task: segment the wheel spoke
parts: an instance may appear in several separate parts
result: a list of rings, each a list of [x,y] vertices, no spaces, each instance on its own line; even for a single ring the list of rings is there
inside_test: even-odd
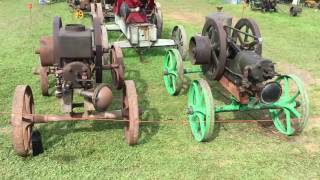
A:
[[[249,33],[249,26],[246,26],[246,28],[245,32],[248,33]]]
[[[175,91],[176,89],[176,77],[174,76],[169,76],[171,84],[172,89]]]
[[[242,38],[239,32],[237,34],[240,44],[241,48],[242,47],[244,43],[243,42]]]
[[[218,67],[219,61],[215,51],[214,50],[212,54],[213,56],[213,61],[214,67],[213,65],[214,68]]]
[[[295,109],[297,108],[294,108],[290,109],[291,112],[295,118],[301,118],[301,114]]]
[[[200,119],[200,124],[201,132],[201,136],[204,136],[206,132],[206,126],[205,121],[205,117],[203,116],[204,117]]]
[[[287,99],[289,96],[289,82],[288,77],[284,77],[284,84],[285,82],[284,87],[284,91],[285,93],[284,95]]]
[[[291,120],[290,111],[287,109],[284,110],[284,111],[286,118],[286,127],[285,127],[287,134],[291,134],[293,130],[292,131]]]
[[[294,102],[296,98],[300,95],[300,91],[298,89],[298,93],[297,91],[296,94],[292,97],[289,99],[289,103],[293,102],[293,100]]]

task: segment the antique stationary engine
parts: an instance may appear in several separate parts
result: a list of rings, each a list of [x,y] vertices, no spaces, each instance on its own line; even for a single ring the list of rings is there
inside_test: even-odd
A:
[[[124,128],[126,140],[129,145],[134,145],[138,143],[139,127],[139,115],[137,95],[134,82],[129,80],[124,81],[124,68],[122,52],[120,48],[116,46],[106,49],[103,40],[101,22],[100,18],[93,18],[93,30],[87,28],[83,25],[79,24],[68,24],[63,27],[60,17],[55,17],[53,24],[53,36],[47,37],[42,37],[40,41],[40,48],[37,52],[40,56],[41,66],[39,70],[42,95],[49,95],[49,84],[48,74],[54,74],[56,85],[56,95],[62,102],[62,109],[65,115],[46,115],[34,114],[34,104],[32,91],[29,85],[23,85],[17,86],[13,100],[11,123],[13,127],[13,143],[16,153],[21,156],[27,156],[31,151],[35,156],[42,152],[41,136],[39,132],[32,129],[36,123],[43,123],[63,121],[73,121],[96,120],[104,121],[113,120],[120,120],[124,124]],[[116,89],[123,89],[121,110],[106,111],[112,102],[112,89],[110,84],[103,82],[103,71],[108,69],[111,73],[113,84]],[[73,102],[76,95],[83,97],[83,103]],[[83,112],[79,112],[79,109],[75,113],[74,108],[83,108]]]
[[[277,0],[248,0],[247,3],[249,3],[252,10],[261,10],[263,12],[268,12],[272,11],[275,12],[277,11]]]
[[[270,60],[262,57],[262,40],[259,28],[253,19],[241,18],[233,27],[232,24],[232,17],[220,12],[210,14],[206,17],[206,21],[201,34],[192,37],[189,44],[189,54],[192,65],[199,65],[201,66],[190,68],[184,68],[181,57],[177,51],[173,49],[169,50],[164,59],[164,79],[166,88],[170,95],[178,95],[183,86],[185,74],[201,72],[206,78],[209,81],[215,80],[231,95],[230,100],[231,103],[226,105],[216,105],[212,96],[211,89],[206,80],[202,79],[192,81],[188,94],[188,117],[192,132],[197,141],[205,141],[211,138],[215,128],[215,114],[223,112],[245,111],[258,110],[268,110],[270,114],[271,120],[278,131],[283,134],[288,135],[292,135],[300,133],[307,123],[309,111],[309,103],[307,94],[300,79],[294,75],[282,75],[275,71],[275,64]]]

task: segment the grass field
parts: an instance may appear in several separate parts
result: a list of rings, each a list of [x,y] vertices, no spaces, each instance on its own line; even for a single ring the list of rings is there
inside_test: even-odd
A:
[[[245,16],[254,18],[260,26],[264,42],[263,55],[277,63],[278,70],[284,73],[292,73],[300,75],[308,89],[311,102],[311,120],[305,130],[300,136],[285,138],[255,124],[229,124],[221,126],[217,138],[207,143],[198,143],[194,141],[186,121],[185,111],[187,100],[186,92],[177,97],[169,97],[164,87],[162,76],[162,59],[166,49],[157,49],[146,52],[142,62],[133,50],[125,50],[126,78],[135,80],[139,96],[139,107],[145,111],[141,119],[146,120],[158,120],[161,124],[147,124],[142,126],[139,145],[130,148],[125,142],[122,125],[114,123],[88,122],[60,123],[36,126],[42,133],[45,152],[37,157],[22,158],[15,155],[12,148],[10,134],[9,115],[0,115],[0,179],[130,179],[276,179],[320,179],[320,130],[319,119],[320,73],[319,69],[320,59],[320,13],[310,9],[304,9],[300,17],[293,18],[288,16],[286,6],[281,6],[280,13],[264,14],[247,10]],[[28,0],[0,0],[0,112],[10,112],[13,93],[17,84],[31,84],[35,98],[36,113],[50,114],[59,113],[60,107],[55,97],[44,97],[40,96],[39,80],[31,71],[40,63],[34,52],[39,47],[39,37],[43,35],[51,35],[52,19],[55,15],[61,16],[64,23],[84,23],[90,26],[90,17],[80,21],[73,19],[66,2],[62,2],[42,7],[38,6],[37,1],[33,0],[32,24],[27,7]],[[165,36],[168,37],[174,24],[181,24],[185,26],[189,36],[201,31],[205,16],[214,10],[219,1],[197,0],[160,0],[165,18]],[[224,11],[234,16],[241,17],[243,7],[235,5],[224,5]],[[249,118],[245,113],[219,114],[219,119]],[[213,91],[219,105],[224,102],[217,91]],[[117,98],[119,93],[115,94],[114,107],[117,107]],[[190,76],[189,80],[200,77]],[[106,72],[106,79],[110,78]]]

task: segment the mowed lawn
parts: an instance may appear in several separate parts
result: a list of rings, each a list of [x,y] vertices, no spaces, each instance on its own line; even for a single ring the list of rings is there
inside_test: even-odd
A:
[[[126,79],[134,79],[138,90],[140,108],[145,111],[141,118],[146,121],[160,121],[160,124],[142,124],[139,145],[130,148],[125,142],[122,123],[90,122],[59,123],[36,126],[42,133],[45,152],[37,157],[20,158],[14,154],[10,137],[10,116],[1,113],[0,120],[0,179],[130,179],[268,179],[320,179],[320,130],[319,119],[320,73],[319,69],[320,61],[320,13],[310,9],[304,9],[300,17],[289,17],[287,13],[288,6],[282,6],[279,13],[264,14],[247,9],[244,15],[255,19],[260,27],[263,38],[263,56],[272,59],[280,72],[297,74],[302,78],[308,90],[311,103],[311,116],[309,124],[300,136],[285,138],[269,129],[264,129],[256,124],[225,124],[220,127],[215,139],[206,143],[197,143],[193,138],[186,120],[186,111],[187,97],[184,90],[179,97],[169,97],[164,87],[162,76],[162,59],[166,49],[158,49],[147,51],[141,60],[133,50],[125,50]],[[59,103],[55,97],[41,97],[38,77],[32,74],[33,70],[39,63],[38,56],[33,53],[38,48],[40,36],[52,34],[52,18],[57,15],[61,16],[64,23],[83,23],[90,26],[90,17],[79,21],[73,18],[65,1],[39,8],[36,0],[33,0],[32,19],[30,18],[26,0],[0,0],[0,112],[11,112],[11,102],[15,87],[20,84],[28,84],[32,87],[35,99],[36,113],[51,114],[61,113]],[[183,24],[190,36],[201,31],[205,15],[216,10],[217,1],[199,0],[160,0],[164,14],[165,30],[164,37],[170,37],[172,27],[177,24]],[[239,18],[242,14],[242,5],[224,5],[224,11]],[[226,119],[253,118],[244,113],[219,114],[218,119]],[[217,104],[225,103],[214,82],[212,88]],[[115,93],[113,108],[119,107],[119,92]],[[105,80],[110,80],[110,72],[105,72]],[[201,76],[193,75],[188,80],[201,78]]]

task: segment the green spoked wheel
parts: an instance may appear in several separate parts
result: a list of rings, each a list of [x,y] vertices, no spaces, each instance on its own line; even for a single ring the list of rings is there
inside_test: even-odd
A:
[[[169,94],[173,96],[178,95],[182,87],[184,73],[184,69],[181,56],[178,50],[176,49],[171,49],[167,51],[167,53],[164,58],[164,62],[163,66],[164,70],[164,78],[165,86]]]
[[[281,133],[288,136],[297,134],[301,132],[306,125],[308,120],[309,112],[309,101],[307,93],[301,81],[297,76],[293,75],[284,75],[286,76],[281,76],[276,80],[281,86],[283,91],[279,101],[274,104],[277,106],[282,108],[278,109],[269,109],[274,124],[277,130]]]
[[[215,116],[215,112],[212,94],[210,88],[208,84],[205,80],[201,79],[202,80],[197,80],[193,81],[189,90],[188,95],[188,120],[191,127],[192,133],[194,137],[197,141],[202,142],[208,140],[212,135],[214,130]]]

